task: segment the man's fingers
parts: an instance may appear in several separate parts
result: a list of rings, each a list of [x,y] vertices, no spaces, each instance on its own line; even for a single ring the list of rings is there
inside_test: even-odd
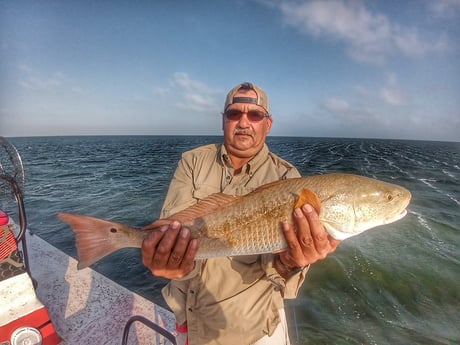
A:
[[[288,222],[284,222],[281,224],[283,230],[286,242],[289,250],[294,251],[299,249],[299,246],[296,234],[293,227]]]
[[[333,251],[337,248],[342,241],[340,240],[338,240],[329,235],[328,234],[328,238]]]
[[[163,237],[157,246],[155,254],[156,257],[158,255],[163,256],[169,256],[174,245],[175,245],[177,237],[181,227],[180,223],[176,221],[175,221],[173,222],[172,222],[169,228],[165,233]]]
[[[144,239],[142,246],[142,250],[143,262],[153,273],[158,272],[164,269],[168,263],[172,250],[176,242],[177,237],[181,227],[181,223],[175,221],[169,225],[171,226],[162,227],[158,230],[154,230],[151,234]],[[178,265],[183,254],[179,253]]]
[[[153,231],[147,235],[143,241],[141,249],[142,257],[142,262],[146,267],[150,267],[157,246],[163,237],[165,232],[168,228],[168,226],[164,226],[159,229],[154,231]]]
[[[195,257],[197,253],[198,249],[198,240],[194,239],[193,239],[189,241],[189,242],[181,263],[180,268],[182,270],[185,272],[189,272],[194,269],[195,261]]]
[[[286,241],[288,246],[288,250],[279,254],[282,262],[287,266],[292,267],[304,266],[303,262],[305,261],[305,258],[302,246],[298,239],[298,235],[295,231],[293,226],[287,222],[283,222],[282,227]],[[296,225],[299,226],[299,224]]]
[[[179,267],[182,261],[184,255],[187,249],[188,244],[190,235],[190,230],[186,228],[182,228],[176,240],[175,244],[169,257],[168,263],[168,267],[175,268]]]
[[[150,269],[153,275],[160,276],[170,279],[176,279],[181,278],[192,271],[195,265],[195,257],[198,250],[198,242],[196,239],[190,240],[191,231],[187,228],[181,228],[180,222],[175,221],[170,224],[154,230],[145,238],[142,244],[142,261],[145,266]]]
[[[293,212],[295,227],[287,222],[282,223],[282,228],[288,247],[286,251],[279,253],[280,261],[288,267],[303,267],[324,258],[330,253],[335,250],[341,242],[332,238],[327,232],[322,224],[316,211],[310,205],[306,204],[300,209],[296,208]]]
[[[311,205],[306,204],[301,208],[306,217],[308,222],[312,239],[317,252],[320,256],[325,257],[330,251],[331,247],[329,241],[328,233],[322,225],[318,215]]]
[[[297,237],[302,247],[303,251],[311,252],[315,250],[315,246],[313,238],[311,232],[310,225],[307,219],[303,213],[301,209],[298,208],[294,210],[294,216],[296,221],[297,227]]]

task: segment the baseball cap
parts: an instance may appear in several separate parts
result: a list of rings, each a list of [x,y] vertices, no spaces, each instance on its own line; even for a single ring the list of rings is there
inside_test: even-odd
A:
[[[229,105],[236,103],[251,103],[256,104],[263,107],[269,114],[270,110],[269,105],[269,100],[267,95],[263,89],[254,84],[249,82],[245,82],[234,87],[227,95],[224,107],[224,112]],[[256,98],[250,97],[233,97],[239,90],[254,90],[257,96]]]

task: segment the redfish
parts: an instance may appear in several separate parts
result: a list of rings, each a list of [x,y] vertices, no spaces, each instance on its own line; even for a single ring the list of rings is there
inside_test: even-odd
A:
[[[64,213],[58,214],[58,218],[71,226],[75,234],[79,261],[78,268],[87,267],[110,253],[125,247],[141,247],[142,242],[148,232],[169,224],[176,220],[189,229],[192,237],[198,239],[199,246],[196,259],[201,259],[222,256],[232,256],[258,254],[283,251],[287,248],[280,222],[287,221],[294,224],[292,216],[294,209],[308,202],[315,208],[324,227],[331,236],[340,240],[359,234],[374,227],[395,222],[406,215],[406,210],[411,198],[411,193],[403,187],[366,177],[349,174],[325,174],[277,181],[264,185],[244,196],[238,197],[222,194],[214,194],[192,206],[167,218],[158,220],[142,228],[138,228],[88,216]]]

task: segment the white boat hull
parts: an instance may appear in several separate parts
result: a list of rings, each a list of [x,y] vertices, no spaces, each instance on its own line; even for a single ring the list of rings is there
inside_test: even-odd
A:
[[[174,334],[175,322],[173,314],[141,296],[121,286],[95,271],[89,268],[77,271],[77,261],[35,235],[27,234],[27,243],[29,250],[29,262],[33,278],[38,281],[37,294],[42,303],[46,306],[57,331],[63,340],[62,344],[70,345],[85,344],[121,344],[125,323],[134,315],[140,315],[156,323],[170,332]],[[139,323],[135,323],[131,329],[128,340],[128,344],[163,344],[163,338],[149,328]]]

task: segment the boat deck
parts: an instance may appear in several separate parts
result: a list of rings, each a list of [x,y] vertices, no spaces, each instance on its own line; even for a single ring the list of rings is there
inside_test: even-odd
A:
[[[123,332],[126,323],[131,316],[138,315],[143,316],[173,333],[175,322],[173,314],[139,295],[121,286],[89,268],[77,270],[77,261],[46,242],[37,236],[27,233],[27,241],[30,266],[33,278],[38,282],[37,291],[38,297],[47,308],[54,325],[62,340],[61,345],[94,344],[121,344]],[[144,325],[136,322],[131,328],[128,344],[156,345],[165,343],[163,338]]]

